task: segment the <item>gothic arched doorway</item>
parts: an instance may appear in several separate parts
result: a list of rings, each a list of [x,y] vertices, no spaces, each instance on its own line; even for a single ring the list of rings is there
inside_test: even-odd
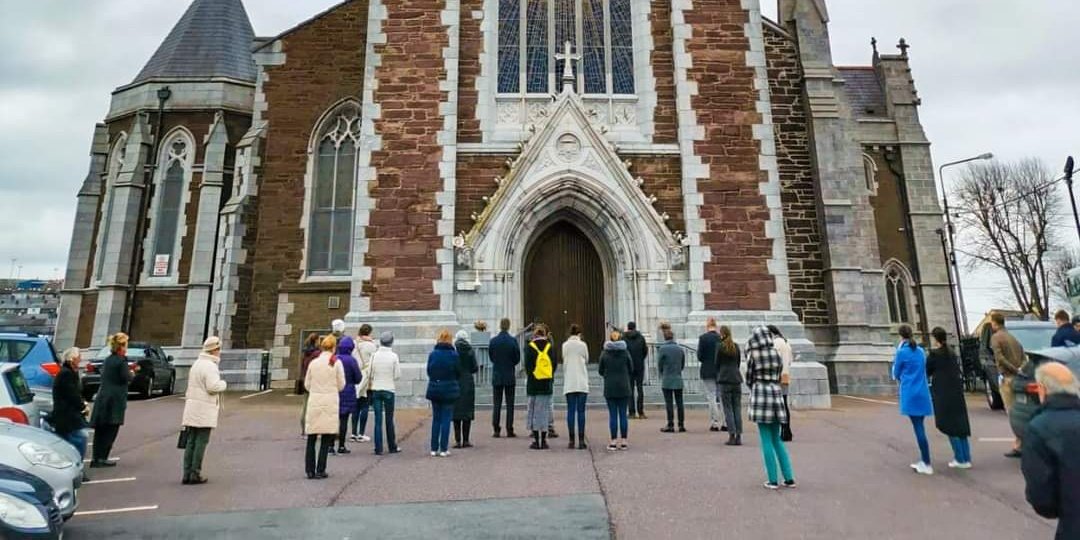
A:
[[[526,323],[543,323],[551,330],[555,345],[560,347],[568,335],[569,324],[576,323],[582,328],[582,337],[589,346],[591,361],[596,362],[606,333],[604,271],[600,257],[593,243],[579,228],[567,221],[558,221],[544,230],[531,245],[524,262],[524,306]]]

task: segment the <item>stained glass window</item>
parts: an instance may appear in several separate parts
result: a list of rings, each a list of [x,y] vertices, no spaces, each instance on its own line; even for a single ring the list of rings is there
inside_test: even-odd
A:
[[[531,93],[553,93],[562,90],[561,78],[565,62],[554,55],[564,52],[565,42],[570,42],[573,53],[581,57],[572,64],[575,76],[574,89],[589,94],[635,94],[631,0],[499,0],[498,55],[498,92],[515,94],[521,90],[521,61],[525,62],[524,91]],[[522,15],[522,1],[526,4]]]
[[[499,6],[498,91],[505,93],[513,93],[518,92],[520,81],[519,77],[520,55],[520,0],[500,0]]]
[[[179,131],[167,139],[161,150],[160,167],[153,193],[153,212],[146,245],[150,246],[146,269],[148,277],[157,278],[167,278],[174,277],[180,252],[179,240],[184,218],[184,195],[188,186],[188,178],[192,165],[192,144],[189,136],[184,131]]]
[[[351,107],[334,117],[322,128],[323,137],[319,144],[315,158],[311,221],[308,237],[308,268],[311,273],[348,275],[351,271],[352,237],[357,158],[356,146],[359,137],[360,121],[355,107]]]

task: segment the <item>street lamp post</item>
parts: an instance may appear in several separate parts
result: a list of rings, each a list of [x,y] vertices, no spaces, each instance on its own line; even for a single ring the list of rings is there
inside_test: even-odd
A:
[[[1073,189],[1074,161],[1073,156],[1068,156],[1065,164],[1064,175],[1065,181],[1068,188],[1070,201],[1078,234],[1080,236],[1080,215],[1078,211]]]
[[[944,164],[939,167],[939,179],[942,189],[943,210],[945,214],[946,228],[948,236],[947,265],[950,272],[955,276],[952,281],[955,287],[954,308],[959,310],[963,333],[967,331],[968,324],[956,254],[955,247],[955,230],[951,218],[947,194],[943,173],[946,168],[975,161],[993,159],[993,153],[984,153],[977,156]],[[952,294],[953,285],[949,285]]]

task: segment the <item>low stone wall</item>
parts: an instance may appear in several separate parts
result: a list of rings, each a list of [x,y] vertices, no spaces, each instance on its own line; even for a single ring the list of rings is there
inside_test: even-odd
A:
[[[819,362],[794,362],[791,367],[791,381],[789,389],[789,406],[796,409],[831,409],[831,403],[830,387],[827,368]]]

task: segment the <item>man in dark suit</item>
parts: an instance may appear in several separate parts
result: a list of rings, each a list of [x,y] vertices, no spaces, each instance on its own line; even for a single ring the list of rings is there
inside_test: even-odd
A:
[[[494,438],[501,437],[501,410],[505,397],[506,409],[506,427],[507,437],[516,437],[513,427],[513,415],[515,404],[516,366],[520,363],[521,353],[518,341],[509,334],[510,320],[504,317],[500,322],[500,332],[489,341],[489,354],[492,365],[493,407],[492,425]]]
[[[648,345],[645,338],[637,329],[635,321],[630,321],[627,325],[627,330],[623,333],[622,340],[627,343],[628,351],[632,361],[631,386],[632,391],[635,395],[630,399],[629,412],[630,417],[642,419],[646,418],[644,407],[643,385],[646,367],[645,362],[648,352]]]

